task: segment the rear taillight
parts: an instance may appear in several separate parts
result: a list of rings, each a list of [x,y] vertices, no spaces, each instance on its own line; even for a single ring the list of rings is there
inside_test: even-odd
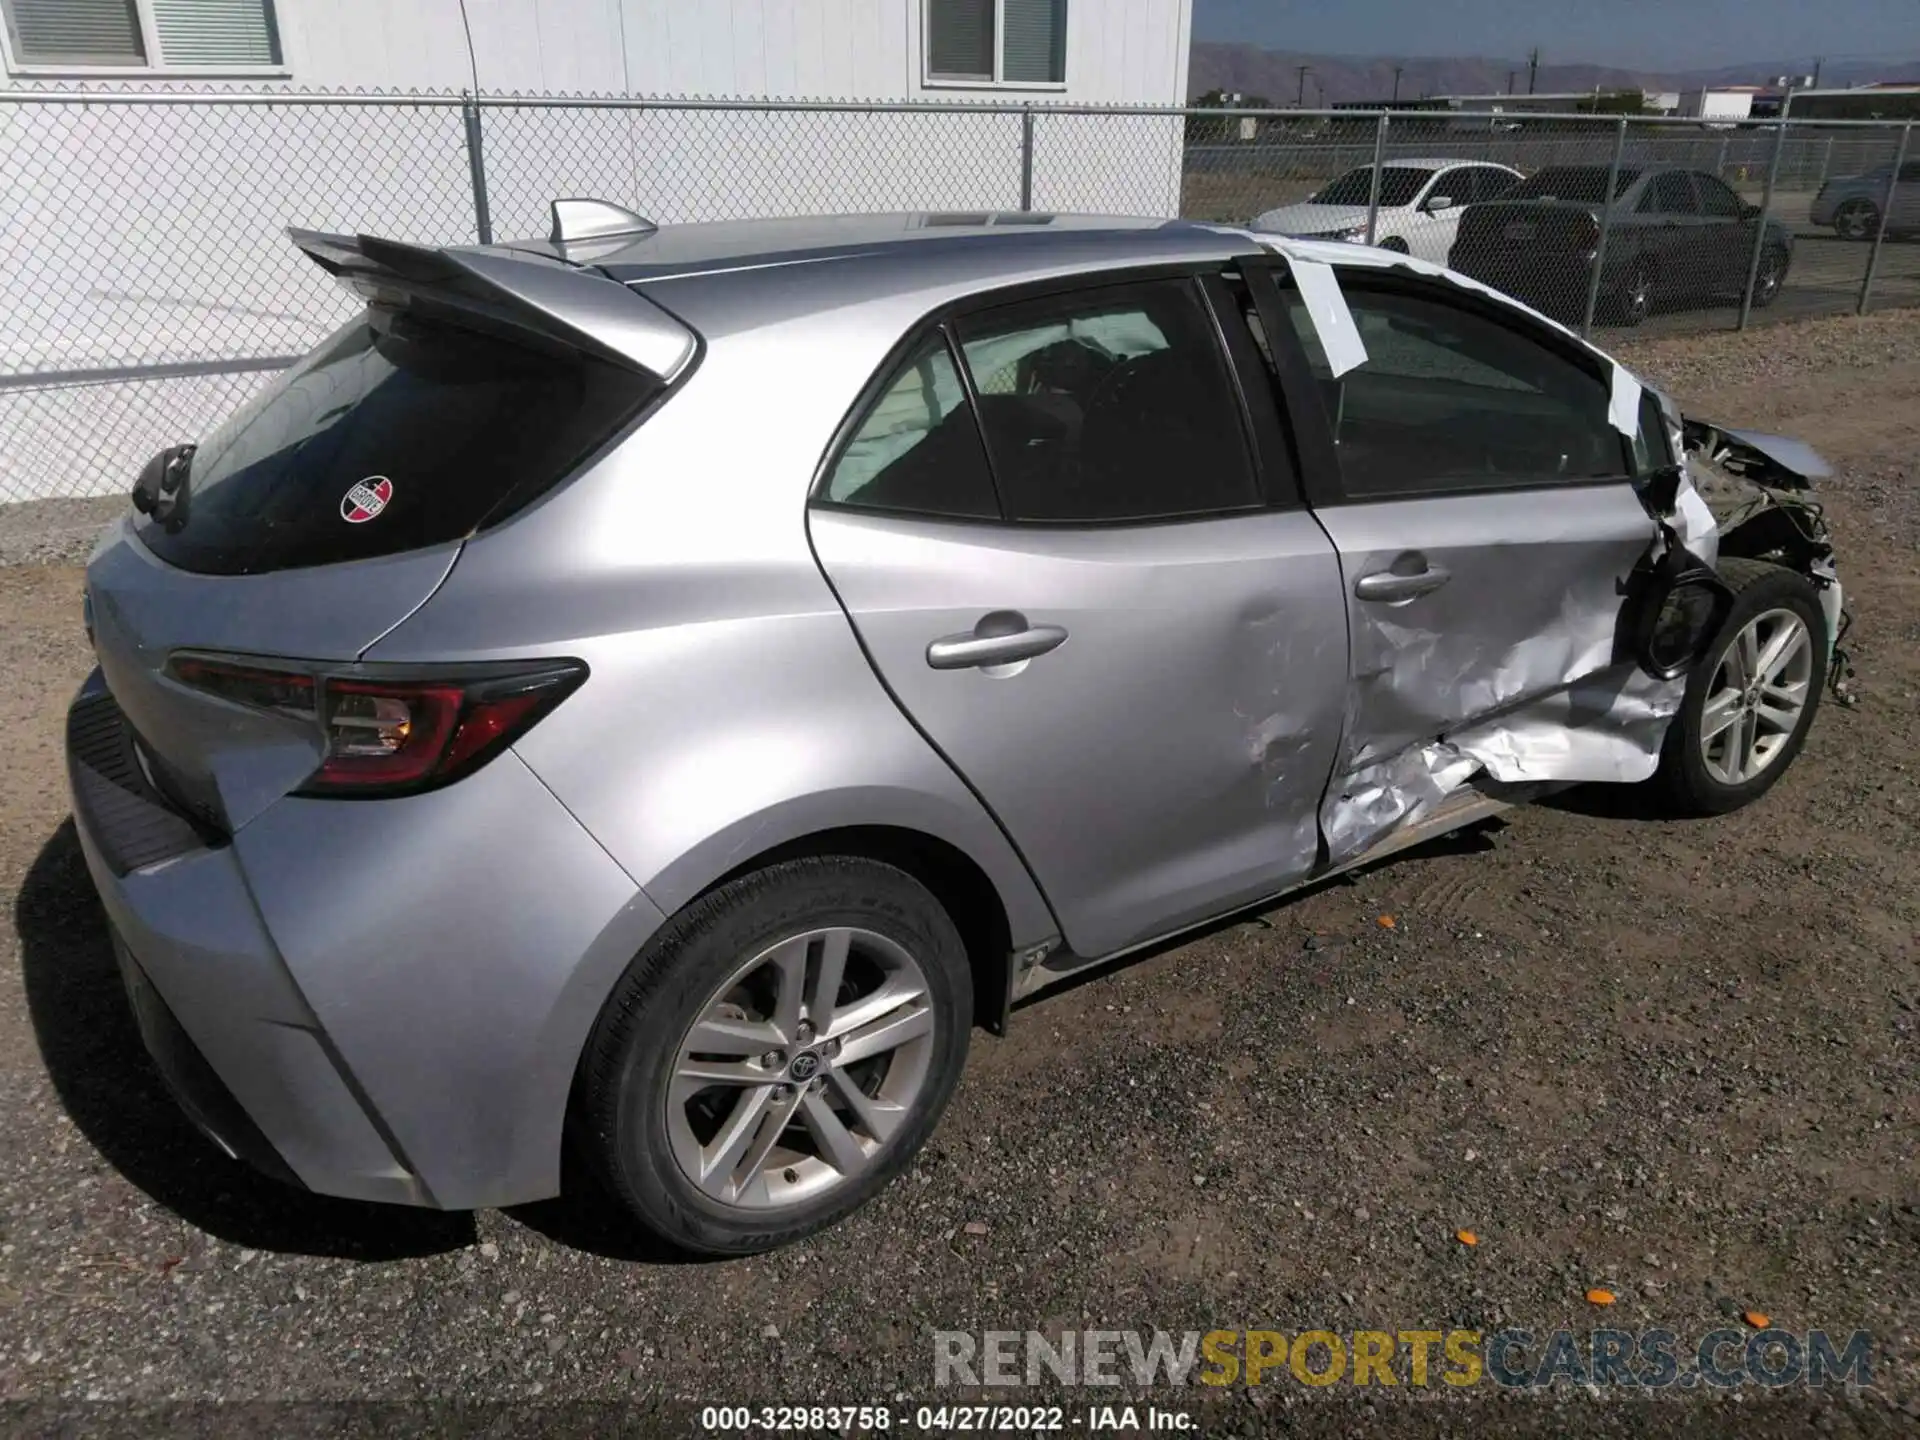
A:
[[[309,795],[376,797],[418,792],[443,786],[479,768],[548,713],[587,677],[586,665],[570,660],[461,668],[359,666],[315,673],[202,656],[180,655],[170,660],[169,671],[180,682],[242,705],[312,721],[324,737],[324,760],[297,793]]]

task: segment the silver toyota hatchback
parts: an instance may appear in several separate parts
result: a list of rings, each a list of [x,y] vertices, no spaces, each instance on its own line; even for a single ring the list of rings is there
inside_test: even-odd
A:
[[[212,434],[154,456],[87,570],[87,622],[99,663],[69,714],[73,809],[144,1038],[184,1108],[223,1149],[323,1194],[450,1208],[513,1205],[559,1192],[563,1141],[576,1145],[639,1224],[692,1251],[746,1253],[800,1237],[847,1215],[911,1161],[960,1079],[970,1035],[1046,984],[1563,784],[1651,781],[1692,812],[1732,810],[1776,782],[1807,734],[1841,629],[1841,596],[1804,446],[1694,421],[1568,331],[1471,282],[1398,254],[1169,221],[936,214],[659,227],[599,202],[558,201],[547,241],[449,250],[296,231],[294,242],[365,301],[360,314]]]

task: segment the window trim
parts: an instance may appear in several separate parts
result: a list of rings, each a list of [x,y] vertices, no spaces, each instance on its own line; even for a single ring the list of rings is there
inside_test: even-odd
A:
[[[928,90],[1065,92],[1068,88],[1067,73],[1067,29],[1073,9],[1072,0],[1062,0],[1061,79],[1057,81],[1028,81],[1007,79],[1004,74],[1005,0],[993,0],[993,74],[989,78],[939,74],[933,71],[930,49],[931,26],[930,9],[941,0],[922,0],[916,8],[920,27],[918,39],[920,88]]]
[[[1244,379],[1202,281],[1207,275],[1250,265],[1268,253],[1250,254],[1086,272],[1019,283],[962,296],[924,315],[893,344],[865,382],[828,441],[808,487],[807,510],[1017,532],[1082,531],[1152,528],[1268,515],[1278,510],[1303,508],[1304,498],[1289,500],[1267,474],[1266,453],[1248,427]],[[1222,364],[1228,374],[1242,418],[1241,445],[1255,483],[1255,505],[1177,515],[1066,521],[1009,520],[1003,500],[997,518],[969,517],[896,508],[882,509],[833,499],[827,494],[832,472],[872,409],[910,357],[934,332],[939,332],[958,369],[976,432],[985,453],[997,501],[1003,490],[979,413],[973,378],[953,326],[960,319],[1054,297],[1130,286],[1168,279],[1187,280],[1208,322]],[[1296,474],[1292,492],[1302,492]]]
[[[1268,330],[1298,445],[1301,485],[1312,509],[1497,495],[1510,495],[1633,484],[1636,477],[1631,437],[1614,432],[1620,448],[1621,472],[1614,476],[1542,479],[1536,482],[1410,489],[1389,494],[1348,494],[1334,434],[1310,362],[1286,308],[1279,277],[1292,278],[1283,256],[1274,255],[1245,268],[1263,324]],[[1339,264],[1335,269],[1343,290],[1387,292],[1452,304],[1557,355],[1589,374],[1604,388],[1611,385],[1610,359],[1574,339],[1474,290],[1402,271]]]
[[[275,78],[290,78],[293,74],[286,31],[279,18],[279,0],[259,0],[265,10],[280,57],[278,63],[230,66],[166,63],[151,0],[131,0],[147,62],[139,65],[116,65],[102,61],[45,62],[20,60],[14,42],[10,0],[0,0],[6,13],[0,16],[0,58],[8,75],[30,78],[109,79]]]

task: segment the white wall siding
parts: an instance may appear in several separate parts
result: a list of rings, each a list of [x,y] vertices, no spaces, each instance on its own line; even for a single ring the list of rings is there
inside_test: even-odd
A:
[[[1184,96],[1192,0],[1072,0],[1068,2],[1065,86],[958,87],[923,83],[922,0],[466,0],[475,43],[471,69],[457,0],[275,0],[293,89],[470,89],[474,67],[483,90],[527,94],[593,93],[710,98],[857,99],[964,98],[1066,102],[1178,104]]]
[[[366,232],[438,244],[472,243],[475,217],[459,106],[0,105],[0,255],[0,370],[12,374],[209,362],[304,352],[351,312],[353,302],[284,239],[286,225]],[[922,83],[922,0],[467,0],[475,47],[471,64],[457,0],[275,0],[289,77],[249,88],[451,94],[479,86],[491,93],[1007,103],[1177,103],[1184,89],[1191,0],[1069,0],[1065,87],[933,88]],[[493,105],[484,110],[486,171],[494,234],[504,239],[545,233],[548,200],[563,194],[603,195],[667,222],[840,211],[1016,208],[1022,195],[1019,114],[540,109]],[[237,374],[0,389],[0,501],[124,490],[148,454],[208,429],[270,375]],[[1038,112],[1033,122],[1035,208],[1174,214],[1179,200],[1180,122],[1162,117],[1072,117]],[[146,81],[131,88],[182,88],[182,82]]]

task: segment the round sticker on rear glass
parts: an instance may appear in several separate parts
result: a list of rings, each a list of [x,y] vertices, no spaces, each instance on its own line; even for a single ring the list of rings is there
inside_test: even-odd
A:
[[[369,476],[351,487],[342,499],[340,507],[342,518],[349,523],[363,523],[377,517],[390,503],[393,493],[393,483],[386,476]]]

